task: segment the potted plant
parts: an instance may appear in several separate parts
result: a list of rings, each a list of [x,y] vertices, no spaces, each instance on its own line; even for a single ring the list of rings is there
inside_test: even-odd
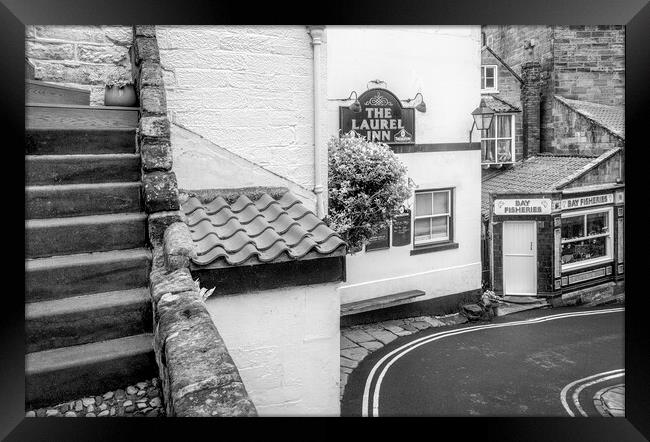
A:
[[[108,77],[106,80],[104,106],[120,106],[131,107],[136,105],[137,99],[134,86],[132,80],[116,69]]]

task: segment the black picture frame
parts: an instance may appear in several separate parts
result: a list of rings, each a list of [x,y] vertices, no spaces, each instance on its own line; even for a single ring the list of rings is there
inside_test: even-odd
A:
[[[24,298],[20,295],[24,258],[20,253],[25,246],[9,244],[25,228],[19,207],[24,206],[24,192],[20,164],[25,164],[19,147],[24,141],[24,24],[111,24],[134,23],[205,24],[298,23],[318,21],[333,24],[507,24],[626,24],[626,135],[630,148],[626,153],[626,198],[629,204],[626,226],[626,283],[628,290],[625,319],[626,418],[607,419],[549,418],[438,418],[404,422],[383,419],[362,422],[364,432],[392,430],[402,431],[410,437],[418,437],[413,425],[436,435],[449,434],[483,440],[516,441],[554,441],[579,439],[593,441],[640,441],[650,437],[650,364],[647,321],[648,299],[639,281],[646,270],[642,260],[629,259],[644,247],[647,235],[639,235],[646,220],[639,193],[646,188],[643,157],[648,155],[642,135],[650,118],[650,52],[646,49],[650,36],[650,6],[647,0],[571,0],[522,1],[494,0],[489,6],[470,0],[432,2],[418,1],[395,3],[384,0],[318,3],[296,8],[271,2],[252,5],[248,2],[145,0],[80,1],[70,0],[3,0],[0,6],[0,38],[3,56],[2,111],[4,150],[4,187],[5,254],[4,266],[5,282],[2,329],[3,345],[0,349],[3,375],[0,379],[2,395],[0,419],[0,438],[14,441],[37,440],[107,440],[166,439],[178,434],[198,437],[204,430],[223,437],[234,424],[243,435],[250,433],[248,422],[239,420],[122,419],[28,419],[24,417]],[[274,424],[288,432],[286,422],[279,420],[257,419],[253,425],[264,426]],[[349,419],[327,422],[325,432],[332,431],[337,424],[358,423]],[[296,435],[311,436],[316,426],[303,426]]]

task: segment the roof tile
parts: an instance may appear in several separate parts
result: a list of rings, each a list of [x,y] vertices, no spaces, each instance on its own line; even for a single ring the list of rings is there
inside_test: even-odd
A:
[[[485,94],[480,97],[485,101],[486,105],[496,113],[501,113],[522,112],[519,108],[511,104],[505,100],[501,98],[498,94]]]
[[[563,183],[568,176],[598,159],[594,157],[549,155],[541,155],[528,158],[499,173],[491,175],[483,180],[481,185],[482,197],[482,216],[489,216],[489,192],[503,192],[540,193],[556,190],[556,186]]]
[[[266,263],[344,255],[346,251],[346,243],[321,220],[305,207],[295,195],[287,191],[277,199],[266,192],[254,200],[242,193],[231,205],[221,195],[205,204],[196,196],[190,194],[181,206],[196,249],[197,254],[192,263],[197,266],[223,267]]]
[[[612,106],[580,100],[570,99],[555,95],[555,98],[576,112],[584,116],[613,133],[619,137],[625,140],[625,111],[623,106]]]

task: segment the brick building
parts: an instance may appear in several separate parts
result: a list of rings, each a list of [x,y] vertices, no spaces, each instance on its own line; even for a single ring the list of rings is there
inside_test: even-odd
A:
[[[482,134],[482,166],[483,267],[484,283],[504,295],[544,297],[556,302],[590,301],[619,295],[623,291],[624,165],[624,28],[620,26],[482,26],[481,98],[495,113],[491,128]]]
[[[514,156],[508,161],[495,161],[484,153],[484,164],[491,164],[495,167],[522,159],[524,155],[522,114],[515,111],[523,106],[520,94],[524,79],[524,65],[531,60],[539,62],[540,99],[541,103],[540,116],[539,152],[550,153],[591,154],[598,155],[609,148],[622,146],[624,142],[624,132],[614,133],[602,130],[601,120],[591,118],[578,110],[582,102],[586,106],[597,105],[602,111],[619,117],[622,125],[624,105],[624,27],[615,25],[597,26],[582,25],[574,26],[541,25],[536,26],[488,25],[482,27],[483,38],[481,87],[483,96],[499,99],[511,105],[513,109],[504,115],[512,115],[513,123],[514,130],[495,135],[497,139],[512,139]],[[575,106],[567,105],[566,99],[580,102]]]

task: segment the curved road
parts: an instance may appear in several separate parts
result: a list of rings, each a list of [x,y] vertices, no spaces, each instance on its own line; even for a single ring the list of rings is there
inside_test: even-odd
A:
[[[528,311],[499,318],[490,323],[473,324],[427,331],[399,339],[367,357],[350,376],[342,403],[342,416],[397,416],[401,415],[458,416],[598,416],[602,414],[594,404],[594,397],[608,387],[624,383],[624,312],[622,306],[586,309],[567,308]]]

